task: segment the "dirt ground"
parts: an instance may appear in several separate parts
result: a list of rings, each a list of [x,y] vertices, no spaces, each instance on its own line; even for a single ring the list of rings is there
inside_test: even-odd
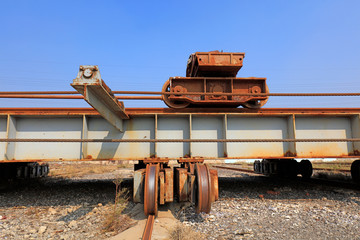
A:
[[[220,199],[212,205],[211,213],[195,215],[193,205],[186,203],[175,203],[161,207],[154,226],[153,239],[171,239],[171,233],[181,225],[189,235],[205,239],[360,239],[360,189],[350,189],[294,180],[278,179],[220,169],[219,176]],[[76,174],[71,166],[68,175],[61,171],[67,168],[60,164],[51,166],[53,170],[50,176],[41,180],[14,183],[12,188],[0,192],[0,239],[141,239],[146,220],[143,211],[143,205],[126,201],[127,197],[123,196],[125,200],[115,206],[115,187],[114,180],[121,179],[121,188],[131,191],[132,166],[104,164],[84,164],[75,165]],[[113,216],[120,221],[117,226],[122,226],[122,233],[105,226],[105,222],[114,221]],[[122,209],[121,215],[114,215],[118,209]],[[94,166],[97,171],[91,171]]]

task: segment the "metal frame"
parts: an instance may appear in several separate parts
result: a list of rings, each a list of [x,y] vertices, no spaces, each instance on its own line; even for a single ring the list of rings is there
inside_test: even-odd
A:
[[[185,159],[189,158],[222,159],[293,158],[343,158],[359,156],[360,146],[360,109],[266,109],[256,110],[234,109],[189,109],[180,111],[169,109],[125,109],[131,119],[124,120],[124,132],[120,132],[92,109],[64,108],[35,109],[2,108],[0,114],[0,162],[35,161],[70,161],[93,160],[145,160],[150,162],[154,159]],[[33,141],[21,142],[21,139],[28,139]],[[41,143],[35,141],[54,141]],[[16,139],[20,142],[9,141]]]

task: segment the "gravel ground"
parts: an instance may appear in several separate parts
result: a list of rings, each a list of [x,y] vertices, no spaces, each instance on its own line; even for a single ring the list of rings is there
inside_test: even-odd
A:
[[[208,235],[208,239],[360,239],[360,190],[350,190],[286,179],[278,179],[260,176],[251,176],[251,174],[240,174],[225,170],[219,170],[220,199],[213,204],[210,214],[194,215],[194,207],[190,206],[179,213],[179,219],[185,225],[191,226],[196,230]]]
[[[22,183],[21,186],[16,186],[12,189],[0,192],[0,239],[104,239],[116,234],[112,232],[104,233],[101,232],[105,216],[113,210],[113,206],[115,195],[115,186],[113,182],[115,176],[126,178],[124,185],[131,186],[131,181],[128,177],[131,170],[127,169],[123,169],[110,174],[97,174],[83,177],[80,179],[66,179],[48,178]],[[129,205],[131,209],[132,202]]]
[[[194,207],[188,204],[180,210],[173,210],[173,214],[185,225],[190,226],[195,230],[204,233],[208,239],[360,239],[360,191],[290,180],[278,179],[239,173],[229,170],[219,169],[219,177],[220,199],[213,204],[210,214],[195,215]],[[28,182],[24,185],[0,193],[0,239],[105,239],[115,234],[114,232],[100,233],[105,214],[111,212],[114,200],[115,190],[113,179],[118,177],[129,179],[124,181],[125,186],[131,186],[131,169],[121,169],[112,173],[94,174],[75,179],[65,179],[49,178]],[[131,212],[134,204],[130,202],[126,212]]]

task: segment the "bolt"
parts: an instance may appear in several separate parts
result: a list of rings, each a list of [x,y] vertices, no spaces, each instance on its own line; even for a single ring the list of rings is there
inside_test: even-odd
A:
[[[85,69],[83,75],[85,78],[90,78],[91,77],[93,73],[91,69]]]

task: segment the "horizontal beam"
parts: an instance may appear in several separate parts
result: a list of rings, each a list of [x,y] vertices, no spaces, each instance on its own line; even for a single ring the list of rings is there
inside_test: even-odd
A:
[[[360,108],[267,108],[257,109],[235,108],[190,108],[182,109],[160,108],[126,108],[125,111],[130,117],[135,116],[159,114],[171,114],[175,115],[184,114],[196,114],[200,115],[207,114],[228,114],[257,115],[261,116],[266,115],[290,115],[294,114],[301,115],[330,115],[328,114],[343,115],[360,114]],[[14,115],[51,116],[80,116],[85,114],[88,115],[100,115],[97,111],[92,108],[0,108],[0,115],[5,115],[9,114]]]
[[[360,138],[343,139],[339,138],[333,139],[276,139],[37,139],[33,138],[29,139],[23,138],[0,138],[0,142],[55,142],[74,143],[78,142],[89,143],[95,142],[97,143],[101,142],[108,143],[157,143],[155,142],[164,143],[188,143],[192,142],[199,143],[214,143],[223,142],[236,143],[251,143],[286,142],[360,142]]]
[[[11,161],[41,161],[106,160],[140,160],[156,158],[178,159],[183,158],[226,159],[292,158],[343,158],[360,156],[360,109],[294,109],[263,109],[252,112],[236,109],[223,113],[227,109],[210,109],[206,112],[198,109],[187,109],[179,113],[170,109],[129,109],[130,119],[123,119],[123,132],[120,132],[94,110],[88,109],[57,109],[13,109],[0,113],[0,162]]]
[[[317,96],[315,97],[324,96],[360,96],[360,93],[255,93],[257,94],[251,93],[216,93],[225,96],[266,96],[287,97],[291,96],[298,97],[312,97]],[[3,96],[8,97],[11,95],[28,95],[39,94],[37,95],[46,94],[80,94],[75,91],[0,91],[0,97]],[[158,95],[172,95],[175,93],[170,92],[148,91],[112,91],[113,94],[135,94]],[[207,92],[186,92],[186,95],[196,95],[211,96],[215,94],[211,92],[205,93]],[[247,78],[236,78],[239,79],[249,79]],[[197,78],[191,78],[193,80]],[[203,77],[198,79],[204,79]]]

